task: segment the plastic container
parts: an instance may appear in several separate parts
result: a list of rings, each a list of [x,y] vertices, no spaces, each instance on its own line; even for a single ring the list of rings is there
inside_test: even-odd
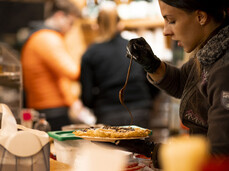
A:
[[[22,125],[28,128],[33,128],[34,123],[38,121],[39,117],[39,112],[31,108],[23,108],[21,111],[21,125]]]
[[[46,171],[50,171],[50,158],[49,160],[50,150],[49,137],[47,133],[40,131],[27,128],[21,125],[17,125],[14,117],[8,106],[4,104],[0,104],[0,111],[2,114],[2,127],[0,131],[0,155],[1,153],[0,170],[3,171],[41,171],[39,170]]]
[[[22,116],[21,121],[22,125],[27,127],[28,128],[32,128],[33,126],[33,117],[30,111],[28,109],[27,111],[25,110],[22,111]]]
[[[73,134],[71,133],[74,131],[50,131],[52,132],[48,132],[48,135],[53,138],[54,138],[54,146],[56,153],[56,159],[61,162],[68,164],[72,166],[76,163],[76,159],[77,153],[80,143],[81,138],[77,137]]]
[[[22,105],[22,76],[21,65],[19,59],[19,58],[14,50],[5,44],[0,42],[0,93],[0,102],[6,104],[11,110],[17,122],[20,123],[20,113]]]

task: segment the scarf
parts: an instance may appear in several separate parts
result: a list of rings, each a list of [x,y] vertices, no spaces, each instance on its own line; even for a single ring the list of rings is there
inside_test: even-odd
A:
[[[217,61],[226,51],[229,47],[229,25],[228,25],[223,28],[208,41],[203,47],[203,48],[198,51],[196,55],[201,64],[201,65],[206,66],[210,65]]]

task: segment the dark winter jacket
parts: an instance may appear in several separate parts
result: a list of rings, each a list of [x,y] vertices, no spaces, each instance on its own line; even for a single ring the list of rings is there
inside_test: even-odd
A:
[[[184,125],[189,128],[191,134],[201,134],[206,136],[210,140],[212,153],[215,154],[224,154],[229,155],[229,25],[223,28],[206,43],[203,48],[199,50],[193,59],[192,58],[179,69],[167,64],[166,76],[156,85],[174,97],[181,99],[180,110],[180,117]],[[200,64],[200,70],[198,73],[197,65],[194,59],[197,58]]]

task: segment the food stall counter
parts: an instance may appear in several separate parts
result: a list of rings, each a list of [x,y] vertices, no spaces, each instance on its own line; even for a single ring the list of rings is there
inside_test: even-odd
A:
[[[57,161],[53,159],[50,159],[50,171],[68,171],[72,170],[70,166],[70,165]]]

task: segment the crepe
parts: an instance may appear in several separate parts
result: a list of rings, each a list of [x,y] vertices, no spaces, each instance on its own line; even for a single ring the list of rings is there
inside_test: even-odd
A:
[[[152,132],[148,129],[143,129],[141,128],[128,126],[128,127],[110,126],[104,126],[100,128],[88,128],[76,130],[72,133],[76,135],[76,136],[80,136],[97,137],[115,138],[123,138],[140,137],[147,137]]]

